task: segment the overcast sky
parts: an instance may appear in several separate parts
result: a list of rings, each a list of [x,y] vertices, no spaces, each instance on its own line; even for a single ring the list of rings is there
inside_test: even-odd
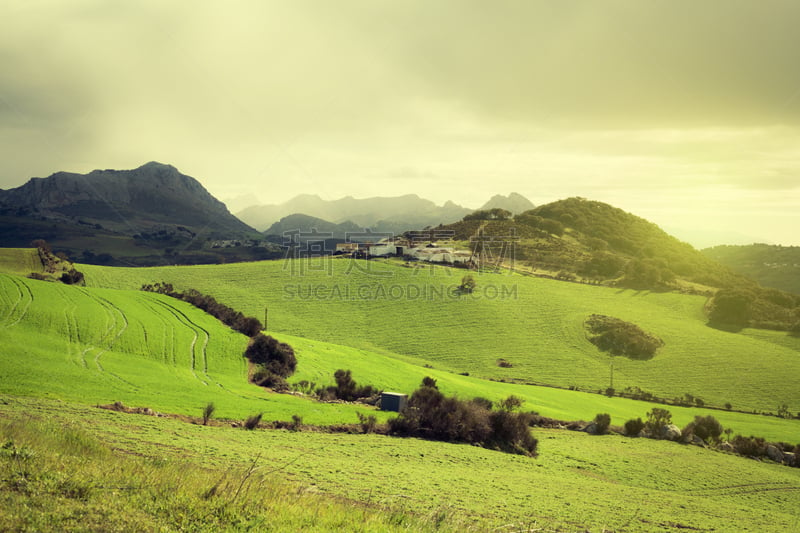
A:
[[[3,0],[0,4],[0,188],[10,188],[60,170],[87,172],[97,168],[134,168],[152,160],[171,164],[197,179],[235,211],[250,203],[280,203],[299,193],[315,193],[326,199],[417,194],[440,203],[449,200],[476,208],[496,193],[519,192],[539,204],[575,195],[605,201],[653,221],[695,246],[758,241],[800,246],[800,2],[794,0],[454,1],[322,0],[316,1],[148,2]]]

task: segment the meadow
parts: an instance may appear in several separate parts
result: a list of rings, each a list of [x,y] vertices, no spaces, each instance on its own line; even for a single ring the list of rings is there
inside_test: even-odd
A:
[[[589,420],[604,411],[617,426],[660,405],[598,394],[609,378],[609,358],[584,339],[581,323],[587,312],[600,312],[630,320],[665,339],[667,346],[650,361],[614,361],[615,387],[628,383],[653,391],[691,392],[714,404],[703,383],[739,408],[774,410],[778,401],[798,405],[793,383],[796,340],[765,330],[725,333],[705,326],[702,298],[677,294],[640,293],[502,274],[476,274],[479,287],[507,287],[505,296],[452,294],[464,272],[441,267],[416,269],[392,261],[359,265],[335,259],[314,272],[305,261],[139,269],[125,269],[80,265],[89,286],[77,287],[0,273],[0,511],[0,529],[53,531],[77,529],[158,530],[265,530],[487,531],[791,531],[800,528],[800,470],[672,442],[536,428],[540,454],[535,459],[464,445],[364,434],[332,433],[314,426],[355,424],[358,413],[375,415],[382,422],[394,415],[356,404],[322,403],[301,396],[271,393],[247,382],[246,338],[187,303],[137,289],[144,283],[165,281],[201,291],[266,322],[269,334],[295,347],[299,365],[289,383],[330,385],[336,368],[349,368],[357,383],[410,394],[426,375],[435,378],[442,392],[463,398],[482,397],[496,402],[512,394],[524,400],[522,409],[563,420]],[[799,421],[732,410],[669,406],[674,422],[683,427],[697,415],[712,415],[735,433],[794,443],[800,440]],[[300,431],[239,429],[230,424],[260,411],[265,421],[301,418]],[[134,415],[89,407],[117,401],[180,417]],[[691,350],[720,338],[734,362],[702,361],[712,350],[693,355]],[[37,264],[22,251],[6,251],[0,262],[17,274]],[[662,358],[683,364],[659,378],[648,365]],[[521,338],[534,339],[542,353],[536,357],[514,345]],[[218,408],[210,426],[200,425],[201,410],[210,401]],[[433,297],[408,298],[409,287],[434,287]],[[511,382],[520,375],[527,381],[583,388],[578,390]],[[758,361],[766,358],[782,370],[772,372]],[[748,359],[755,372],[736,376]],[[499,356],[513,363],[511,369],[496,366]],[[503,326],[504,316],[523,331]]]
[[[800,340],[775,331],[746,330],[736,333],[710,328],[704,313],[705,297],[692,295],[629,290],[570,283],[510,274],[475,273],[478,287],[473,295],[457,295],[453,292],[465,271],[443,267],[408,267],[397,261],[363,261],[340,258],[323,258],[214,265],[134,269],[81,266],[90,286],[135,290],[144,283],[168,281],[180,289],[195,288],[253,317],[267,317],[269,331],[346,346],[450,372],[485,379],[522,382],[601,392],[611,385],[611,358],[586,340],[582,322],[592,313],[610,315],[635,324],[664,340],[665,344],[650,361],[635,361],[619,357],[613,359],[613,386],[617,391],[636,386],[663,398],[682,397],[688,393],[720,408],[729,402],[736,411],[776,412],[779,405],[787,404],[792,412],[800,411],[800,393],[794,376],[800,375]],[[499,358],[508,361],[512,367],[498,367]]]
[[[163,412],[199,416],[204,406],[213,401],[221,418],[240,419],[262,411],[266,420],[289,420],[296,415],[311,424],[351,424],[357,421],[356,412],[374,414],[381,422],[393,415],[360,405],[327,404],[296,396],[272,394],[247,382],[247,363],[242,356],[248,340],[196,308],[166,296],[138,291],[77,287],[0,275],[0,300],[9,311],[0,321],[0,344],[3,348],[2,392],[21,396],[44,396],[104,405],[118,400],[129,406],[144,406]],[[410,358],[269,331],[294,347],[298,357],[298,370],[289,383],[311,382],[319,386],[333,385],[333,373],[340,368],[350,369],[357,383],[410,394],[427,375],[436,378],[443,392],[465,398],[482,397],[496,402],[512,394],[524,400],[524,408],[560,420],[591,420],[600,411],[612,415],[612,423],[621,426],[629,418],[644,417],[656,404],[577,391],[485,380],[474,376],[465,376]],[[683,427],[698,415],[713,414],[723,425],[742,435],[758,435],[774,441],[796,442],[799,434],[797,421],[718,410],[671,406],[674,422]]]
[[[259,430],[188,424],[175,419],[119,413],[63,402],[5,397],[0,403],[0,440],[6,443],[0,456],[1,528],[53,531],[83,526],[124,530],[259,530],[566,531],[796,531],[800,525],[800,470],[667,442],[551,430],[535,430],[541,445],[537,459],[502,453],[472,446],[370,435],[329,434],[309,431]]]

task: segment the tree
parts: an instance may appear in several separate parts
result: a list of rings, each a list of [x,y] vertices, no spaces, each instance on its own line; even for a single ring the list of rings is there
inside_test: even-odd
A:
[[[713,304],[709,316],[711,322],[717,324],[723,324],[741,327],[746,326],[750,318],[752,304],[754,297],[751,292],[740,289],[721,289],[715,295],[713,299]]]
[[[647,421],[645,424],[645,429],[654,437],[660,437],[663,430],[666,426],[671,424],[671,414],[668,410],[660,408],[653,408],[647,415]]]
[[[693,434],[697,436],[706,442],[710,440],[714,442],[718,442],[723,431],[723,426],[711,415],[706,416],[695,416],[694,421],[687,425],[683,432],[684,435]]]
[[[595,424],[595,434],[600,435],[605,434],[610,426],[611,418],[609,414],[605,413],[598,413],[592,422]]]

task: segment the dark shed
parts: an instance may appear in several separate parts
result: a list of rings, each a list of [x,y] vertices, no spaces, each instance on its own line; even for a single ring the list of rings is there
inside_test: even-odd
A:
[[[381,410],[399,412],[405,407],[409,396],[406,394],[391,392],[383,392],[381,395]]]

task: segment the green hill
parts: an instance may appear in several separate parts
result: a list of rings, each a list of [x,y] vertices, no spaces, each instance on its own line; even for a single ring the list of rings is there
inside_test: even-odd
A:
[[[159,411],[198,415],[207,402],[215,402],[221,417],[240,418],[263,411],[268,419],[289,420],[293,414],[300,414],[313,423],[351,423],[356,419],[353,407],[318,404],[291,396],[282,396],[275,402],[275,396],[247,382],[247,365],[243,355],[248,339],[224,326],[214,318],[183,302],[152,293],[76,287],[0,274],[0,348],[3,364],[0,370],[1,393],[28,396],[46,396],[95,404],[119,401],[130,405],[147,406]]]
[[[736,334],[709,327],[704,313],[705,297],[671,293],[661,293],[561,282],[519,275],[477,273],[478,291],[470,296],[452,296],[465,271],[439,267],[407,267],[399,262],[326,258],[208,266],[132,269],[83,266],[90,286],[133,289],[154,281],[167,281],[179,288],[195,288],[250,316],[262,317],[267,309],[269,331],[338,344],[478,378],[573,387],[597,392],[610,386],[610,357],[587,341],[582,322],[593,313],[613,316],[635,324],[665,341],[651,361],[614,360],[614,388],[638,387],[664,398],[683,397],[687,392],[712,405],[732,404],[735,409],[773,412],[784,402],[795,412],[800,404],[800,396],[793,379],[800,371],[800,340],[781,332],[746,329]],[[511,362],[511,367],[498,367],[499,358]]]
[[[800,247],[794,246],[782,246],[763,244],[753,244],[737,246],[722,245],[702,250],[703,254],[740,274],[758,281],[761,285],[794,293],[800,295]]]

